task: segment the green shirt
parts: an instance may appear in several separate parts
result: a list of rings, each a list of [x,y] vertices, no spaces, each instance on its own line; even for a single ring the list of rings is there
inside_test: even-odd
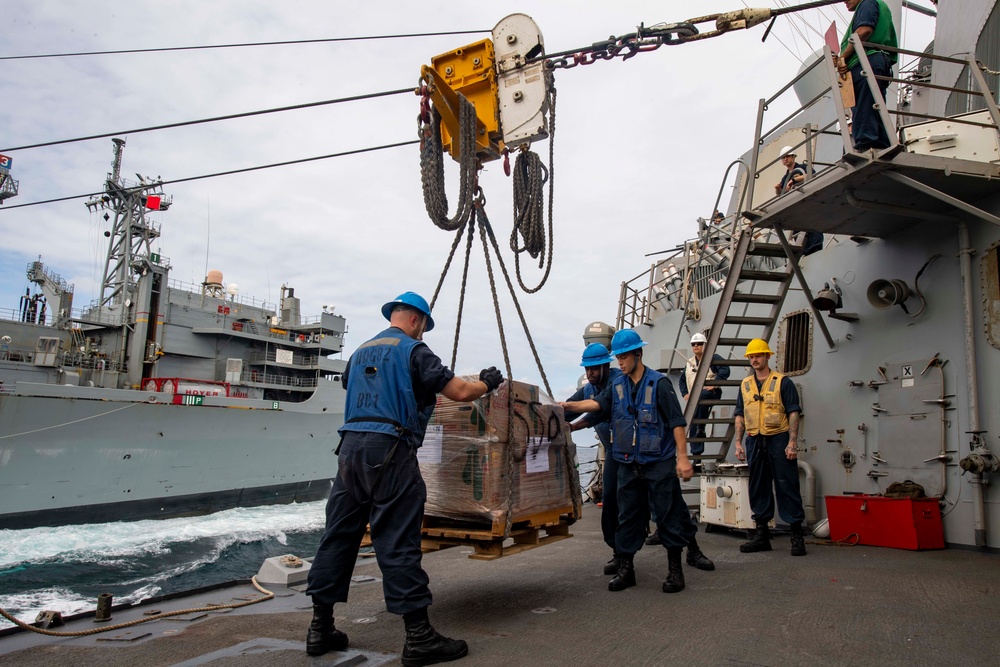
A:
[[[841,42],[841,54],[845,50],[850,42],[850,36],[856,31],[858,27],[869,26],[873,27],[873,32],[865,42],[888,46],[895,48],[899,46],[890,11],[883,0],[863,0],[856,8],[850,25]],[[851,56],[847,64],[848,68],[852,68],[858,64],[860,59],[856,53]],[[897,60],[897,53],[886,52],[890,63],[894,64]],[[876,47],[870,47],[866,49],[866,54],[873,54],[882,51]]]

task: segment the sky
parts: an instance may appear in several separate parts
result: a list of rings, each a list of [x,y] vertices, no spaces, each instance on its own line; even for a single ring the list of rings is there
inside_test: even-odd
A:
[[[122,174],[176,179],[416,139],[418,97],[403,95],[132,135],[124,130],[417,86],[420,68],[434,56],[479,40],[507,13],[524,12],[537,22],[549,53],[575,49],[649,25],[742,8],[740,0],[693,0],[684,3],[590,0],[527,1],[502,8],[488,3],[211,0],[90,1],[76,7],[59,0],[4,0],[0,56],[475,30],[482,34],[170,52],[0,61],[0,152],[10,156],[21,193],[0,209],[0,314],[16,308],[28,285],[24,267],[38,258],[74,286],[77,309],[99,296],[109,224],[78,200],[12,209],[12,205],[101,190],[112,159],[110,138],[9,152],[5,147],[112,132],[126,139]],[[781,88],[822,41],[820,34],[834,19],[842,30],[847,12],[839,5],[779,19],[766,42],[761,42],[765,26],[557,73],[553,266],[545,286],[535,294],[516,293],[554,395],[562,400],[576,389],[585,327],[593,321],[615,322],[621,284],[649,270],[655,252],[671,248],[696,234],[696,218],[710,216],[727,165],[751,146],[758,102]],[[454,237],[431,224],[424,207],[416,145],[168,186],[174,205],[152,217],[163,229],[156,248],[171,261],[171,279],[199,284],[208,269],[219,269],[241,294],[277,304],[282,284],[295,288],[304,315],[318,315],[325,304],[348,319],[346,354],[386,326],[379,307],[405,290],[432,296]],[[456,371],[465,375],[504,362],[482,252],[473,255]],[[511,181],[495,161],[486,165],[480,178],[491,222],[510,268]],[[500,274],[502,318],[515,379],[541,384],[538,371]],[[424,340],[450,364],[461,276],[453,267],[433,312],[438,326]],[[933,33],[933,19],[906,11],[899,31],[903,47],[923,49]],[[457,170],[448,165],[446,186],[453,212],[458,191]],[[527,257],[521,265],[527,286],[536,285],[542,273]],[[547,141],[532,148],[547,161]],[[776,7],[776,0],[751,4]]]

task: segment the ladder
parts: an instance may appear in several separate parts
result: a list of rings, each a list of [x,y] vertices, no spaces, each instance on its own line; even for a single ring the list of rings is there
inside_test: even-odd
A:
[[[797,266],[802,246],[789,244],[780,228],[775,229],[780,243],[758,241],[754,236],[760,229],[748,226],[740,235],[731,259],[730,268],[710,330],[701,363],[689,393],[690,397],[685,409],[685,417],[688,424],[705,425],[706,437],[690,437],[687,442],[702,442],[706,444],[705,454],[692,456],[693,461],[725,461],[735,433],[735,419],[732,413],[737,402],[735,396],[716,399],[701,399],[701,392],[706,384],[718,387],[739,387],[743,377],[723,380],[716,379],[707,384],[706,379],[711,365],[750,369],[749,360],[743,357],[742,350],[753,338],[771,339],[784,301],[794,275],[798,274],[804,290],[808,292]],[[699,405],[731,407],[727,416],[693,419]],[[734,348],[738,358],[711,359],[719,347]],[[786,259],[783,267],[772,267],[776,258]],[[716,426],[726,424],[725,435],[719,435]],[[718,444],[718,453],[710,453],[709,445]]]
[[[86,337],[84,331],[78,326],[70,327],[70,330],[73,348],[73,353],[82,353],[86,352]]]

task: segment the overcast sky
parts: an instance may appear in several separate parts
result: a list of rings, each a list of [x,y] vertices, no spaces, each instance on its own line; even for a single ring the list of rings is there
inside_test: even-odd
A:
[[[555,395],[563,399],[576,388],[584,327],[594,319],[614,323],[620,284],[650,268],[648,253],[672,247],[696,234],[695,218],[710,215],[726,166],[751,146],[758,98],[770,96],[795,75],[802,59],[822,44],[820,34],[835,18],[841,31],[847,12],[839,5],[795,19],[782,18],[762,45],[764,27],[557,73],[554,265],[547,285],[535,295],[518,294]],[[153,217],[164,229],[159,245],[175,280],[201,283],[207,268],[223,270],[225,283],[237,283],[241,294],[277,303],[282,283],[294,287],[308,316],[331,304],[349,321],[347,353],[385,326],[378,307],[402,291],[415,290],[430,299],[454,237],[431,224],[424,209],[416,146],[168,186],[174,205]],[[421,65],[436,55],[488,36],[472,35],[160,53],[0,61],[0,148],[416,86]],[[4,0],[0,56],[488,29],[515,10],[534,17],[550,52],[570,50],[645,26],[743,7],[739,0],[696,0],[680,3],[621,0],[490,3],[196,0],[67,3],[63,0]],[[418,98],[404,95],[128,136],[122,173],[174,179],[415,139]],[[110,138],[10,153],[21,194],[0,209],[0,309],[15,309],[27,285],[24,266],[37,258],[76,287],[76,308],[94,299],[103,273],[107,223],[80,200],[9,210],[10,205],[101,190],[112,156]],[[467,373],[503,362],[481,251],[474,261],[456,371]],[[498,163],[489,163],[481,177],[489,215],[510,265],[511,184]],[[424,340],[448,363],[451,357],[460,273],[454,268],[434,313],[438,325]],[[502,299],[514,377],[541,384],[508,296]],[[923,50],[932,35],[932,19],[906,11],[900,33],[904,46]],[[454,171],[448,171],[451,206],[458,192]],[[540,275],[522,263],[529,286]],[[548,145],[544,141],[534,147],[547,160]]]

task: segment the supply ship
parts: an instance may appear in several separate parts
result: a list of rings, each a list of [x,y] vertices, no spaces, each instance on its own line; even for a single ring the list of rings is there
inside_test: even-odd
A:
[[[345,361],[330,357],[341,352],[347,327],[344,318],[331,312],[304,319],[293,288],[283,285],[278,306],[240,295],[236,284],[224,284],[221,271],[209,271],[201,286],[171,280],[169,259],[153,248],[162,228],[152,215],[168,211],[172,201],[155,178],[131,183],[120,176],[125,140],[114,139],[114,158],[101,195],[86,203],[111,223],[101,297],[79,311],[73,308],[74,287],[38,260],[25,268],[30,285],[17,310],[0,310],[0,529],[184,516],[237,507],[317,500],[326,496],[336,468],[337,429],[342,425],[344,393],[339,380]]]

